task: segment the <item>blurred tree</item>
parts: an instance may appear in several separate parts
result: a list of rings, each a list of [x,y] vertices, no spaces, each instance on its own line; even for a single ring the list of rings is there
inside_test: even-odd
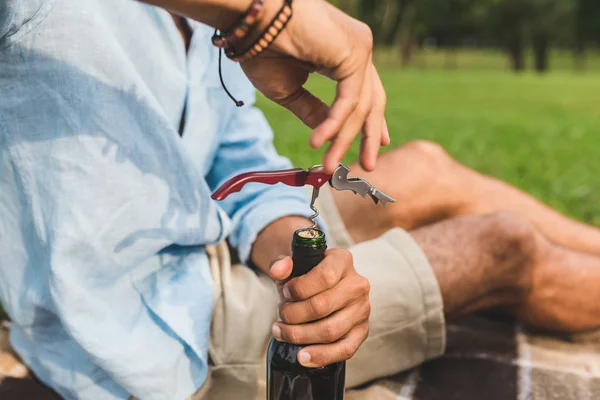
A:
[[[524,70],[526,66],[524,53],[526,44],[526,37],[527,25],[533,13],[531,1],[536,0],[489,0],[489,7],[488,22],[486,25],[488,29],[488,34],[507,50],[510,58],[511,65],[513,70],[518,72]]]
[[[535,68],[537,72],[546,72],[549,68],[548,60],[549,54],[549,48],[552,43],[560,40],[572,42],[574,32],[575,0],[530,0],[532,4],[530,19],[530,32],[534,58]]]
[[[549,69],[549,50],[551,44],[558,41],[567,42],[571,40],[574,30],[574,13],[576,0],[420,0],[419,22],[425,25],[424,32],[433,37],[443,48],[461,45],[464,40],[471,38],[483,39],[486,43],[507,49],[512,70],[521,71],[526,68],[525,53],[528,43],[532,44],[535,69],[541,73]]]
[[[446,50],[446,67],[455,67],[454,50],[458,47],[462,46],[465,40],[475,37],[485,23],[489,10],[490,0],[418,0],[418,6],[417,17],[420,33],[423,36],[435,39],[436,44]]]
[[[418,0],[381,0],[377,1],[369,0],[358,0],[358,10],[359,18],[368,24],[371,28],[373,32],[375,43],[382,45],[391,45],[395,43],[398,38],[400,27],[403,22],[409,22],[404,19],[406,11],[410,4]]]
[[[339,5],[338,5],[340,9],[347,13],[352,13],[353,11],[353,4],[352,0],[340,0],[338,1]]]
[[[466,44],[506,49],[513,70],[522,72],[526,67],[526,51],[529,46],[533,48],[534,68],[541,73],[549,69],[549,53],[552,46],[568,46],[573,49],[579,60],[583,60],[586,47],[600,42],[600,0],[376,0],[332,0],[332,2],[370,25],[373,31],[375,43],[379,45],[399,45],[403,63],[409,63],[415,44],[429,40],[447,51],[447,66],[453,66],[453,50]]]
[[[378,9],[380,9],[380,3],[382,3],[378,1],[366,0],[359,0],[359,14],[362,20],[370,26],[373,31],[374,38],[377,38],[379,35],[381,24],[378,17]],[[384,0],[383,3],[387,3]]]
[[[600,38],[600,1],[596,0],[576,0],[575,11],[575,32],[574,49],[576,60],[576,65],[578,69],[585,69],[585,54],[587,46]]]
[[[417,15],[419,0],[404,0],[402,3],[402,7],[400,15],[398,17],[394,32],[395,36],[399,40],[401,58],[403,66],[406,66],[410,63],[415,46],[414,39],[415,30],[414,26]]]

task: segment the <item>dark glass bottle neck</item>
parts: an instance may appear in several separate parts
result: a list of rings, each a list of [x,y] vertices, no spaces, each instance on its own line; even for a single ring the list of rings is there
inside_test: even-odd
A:
[[[325,258],[325,252],[327,248],[325,234],[320,230],[308,228],[299,230],[294,233],[292,244],[292,256],[294,265],[291,278],[297,277],[307,273]]]
[[[326,238],[325,233],[318,229],[308,228],[298,230],[294,234],[292,244],[293,247],[310,247],[316,249],[325,249],[327,245],[326,244]]]

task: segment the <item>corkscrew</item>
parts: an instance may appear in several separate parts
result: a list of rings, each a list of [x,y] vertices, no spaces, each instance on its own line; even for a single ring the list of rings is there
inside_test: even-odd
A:
[[[272,185],[280,183],[290,186],[300,187],[309,185],[313,187],[310,207],[314,214],[309,217],[313,230],[317,226],[316,222],[319,212],[315,205],[321,187],[327,183],[333,188],[340,191],[350,191],[365,198],[368,196],[377,204],[381,203],[384,207],[388,203],[394,203],[395,199],[378,189],[361,178],[349,177],[350,169],[341,163],[335,170],[333,174],[326,174],[322,165],[314,166],[306,170],[300,168],[284,170],[263,172],[247,172],[234,177],[223,184],[211,197],[215,200],[222,200],[231,194],[240,191],[248,183],[254,182]]]

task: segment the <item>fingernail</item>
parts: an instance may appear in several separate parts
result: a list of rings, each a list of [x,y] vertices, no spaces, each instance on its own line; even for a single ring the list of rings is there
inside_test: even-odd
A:
[[[273,263],[270,269],[271,273],[272,272],[278,273],[278,269],[283,268],[284,263],[286,259],[287,258],[283,258]]]
[[[282,339],[281,338],[281,329],[278,325],[274,324],[272,327],[272,333],[274,337],[278,340]]]
[[[306,366],[311,363],[311,357],[309,353],[307,352],[302,351],[300,352],[299,352],[297,357],[299,362],[303,365]]]
[[[285,259],[283,258],[276,261],[276,262],[272,264],[271,269],[273,269],[278,267],[283,263],[281,262]]]
[[[291,300],[291,294],[289,288],[286,286],[284,286],[282,291],[283,295],[287,300]]]

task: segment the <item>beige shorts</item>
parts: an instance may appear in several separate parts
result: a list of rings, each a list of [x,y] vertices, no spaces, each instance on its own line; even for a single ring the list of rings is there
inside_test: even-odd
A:
[[[347,364],[346,382],[348,389],[399,372],[442,354],[445,347],[445,326],[441,293],[429,262],[411,236],[401,229],[394,229],[374,240],[354,245],[344,226],[329,189],[323,187],[317,206],[329,228],[327,239],[329,247],[348,248],[353,254],[357,271],[370,280],[372,309],[370,321],[370,335],[354,357]],[[211,363],[208,379],[193,400],[265,399],[266,349],[271,337],[271,327],[277,318],[278,297],[275,286],[269,277],[242,265],[232,265],[227,246],[223,244],[209,249],[214,287],[214,306],[209,351]]]

